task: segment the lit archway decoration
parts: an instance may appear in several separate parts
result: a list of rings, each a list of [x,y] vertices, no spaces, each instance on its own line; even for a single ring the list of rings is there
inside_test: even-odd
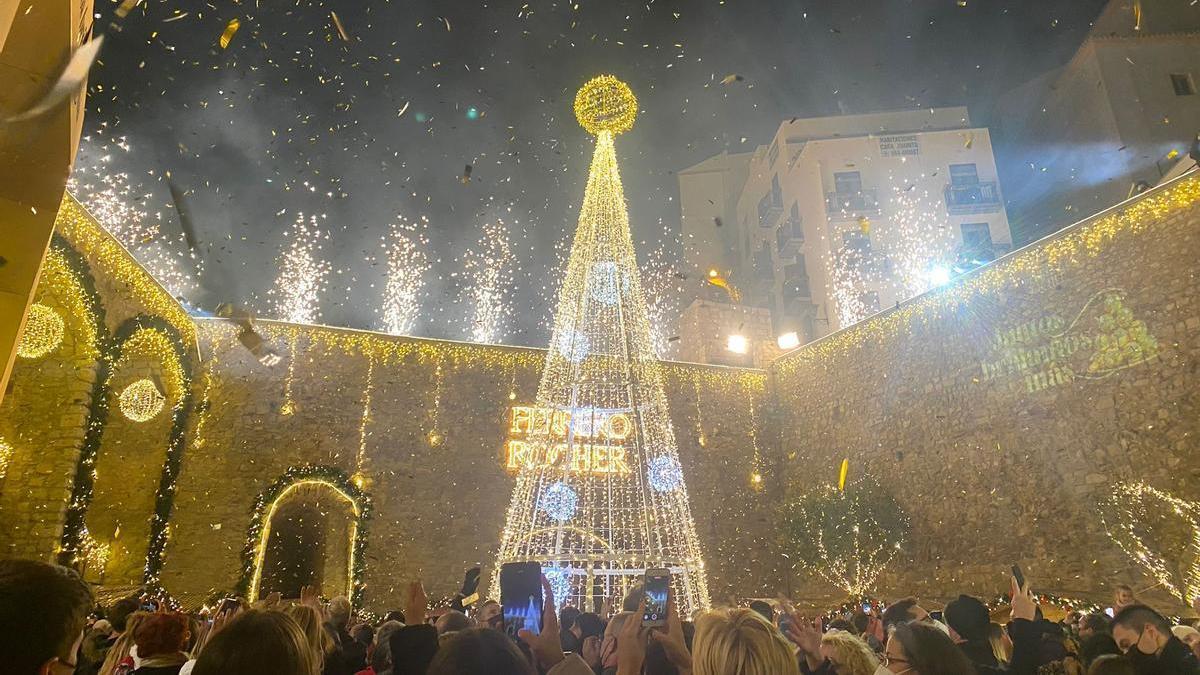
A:
[[[40,303],[35,303],[30,306],[23,334],[17,349],[18,356],[28,359],[36,359],[46,356],[58,348],[62,343],[65,332],[65,326],[63,318],[53,307]]]
[[[316,487],[328,490],[351,507],[352,515],[347,562],[347,584],[353,604],[357,605],[361,602],[366,536],[366,522],[370,515],[371,505],[368,496],[342,470],[332,467],[306,465],[290,469],[255,500],[246,551],[243,556],[243,577],[239,589],[252,603],[258,599],[272,520],[281,504],[296,490],[305,487]]]
[[[117,398],[121,412],[129,420],[140,423],[149,421],[158,415],[165,406],[166,398],[159,390],[156,384],[148,378],[142,378],[135,381],[123,389]]]

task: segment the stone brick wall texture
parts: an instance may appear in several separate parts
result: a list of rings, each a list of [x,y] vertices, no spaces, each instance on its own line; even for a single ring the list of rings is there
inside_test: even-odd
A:
[[[664,362],[665,385],[690,499],[716,603],[783,594],[817,603],[841,599],[836,590],[793,564],[779,526],[781,509],[798,496],[836,478],[838,464],[849,458],[851,477],[872,474],[910,516],[913,531],[874,591],[883,598],[914,593],[935,603],[963,592],[999,596],[1009,564],[1020,563],[1040,591],[1103,600],[1116,582],[1152,585],[1104,533],[1097,502],[1120,481],[1142,481],[1187,500],[1200,499],[1195,442],[1200,404],[1200,281],[1193,271],[1200,249],[1200,201],[1194,176],[987,266],[957,283],[785,355],[763,371]],[[467,566],[481,565],[488,580],[514,481],[502,466],[509,407],[534,402],[543,359],[541,350],[447,342],[263,321],[257,327],[283,360],[265,367],[239,343],[232,323],[196,318],[186,435],[160,582],[189,607],[238,587],[258,498],[296,467],[323,466],[357,480],[373,506],[365,531],[364,604],[375,612],[397,607],[406,582],[420,577],[433,597],[453,595]],[[0,488],[0,554],[51,559],[57,550],[101,358],[78,338],[92,316],[76,307],[68,285],[48,273],[38,293],[43,302],[64,308],[68,337],[54,355],[18,364],[0,412],[0,435],[16,449]],[[153,373],[162,366],[145,354],[127,362],[102,393],[112,404],[97,453],[95,492],[85,520],[93,536],[115,550],[106,570],[88,570],[88,580],[111,586],[140,583],[154,503],[169,440],[168,414],[136,426],[119,415],[114,396],[131,377]],[[141,272],[89,241],[78,247],[99,298],[104,340],[132,318],[169,310]],[[325,576],[344,566],[348,527],[330,506]]]
[[[1195,262],[1200,252],[1200,213],[1193,179],[1149,199],[1185,203],[1164,209],[1143,201],[1110,217],[1130,219],[1118,228],[1099,217],[978,272],[975,287],[969,280],[785,356],[772,365],[772,386],[780,413],[780,489],[796,494],[836,479],[839,462],[848,457],[852,476],[871,473],[899,502],[912,519],[912,537],[878,585],[883,597],[912,594],[945,601],[963,591],[996,598],[1006,587],[1008,565],[1018,563],[1040,591],[1101,601],[1112,599],[1112,584],[1127,582],[1140,589],[1153,585],[1104,533],[1098,503],[1116,482],[1141,481],[1186,500],[1200,500],[1200,456],[1195,445],[1200,417],[1200,283]],[[833,589],[799,570],[792,581],[798,596],[832,597]],[[1189,208],[1179,191],[1192,195]],[[1150,594],[1168,606],[1172,600]]]

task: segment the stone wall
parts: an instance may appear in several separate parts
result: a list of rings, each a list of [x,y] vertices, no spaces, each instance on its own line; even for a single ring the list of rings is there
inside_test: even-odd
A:
[[[113,550],[108,569],[85,569],[88,580],[127,584],[141,583],[165,460],[166,441],[148,442],[155,431],[139,429],[127,436],[115,399],[128,374],[160,372],[164,355],[157,352],[131,352],[118,360],[125,337],[140,326],[173,337],[172,356],[185,370],[190,365],[189,348],[194,351],[194,330],[190,318],[167,292],[117,244],[72,197],[66,196],[56,220],[56,235],[39,283],[36,300],[56,310],[64,320],[63,344],[44,356],[17,359],[8,393],[0,407],[0,436],[13,448],[8,469],[0,487],[0,555],[53,559],[66,539],[69,547],[83,532],[82,525],[101,525],[88,541]],[[181,380],[167,405],[168,411],[148,424],[161,427],[162,420],[185,419],[188,406],[170,412],[171,405],[183,402],[190,394],[190,383]],[[122,523],[123,541],[115,540],[116,523]],[[115,379],[109,374],[119,364]]]
[[[995,597],[1005,588],[1008,564],[1020,563],[1039,591],[1100,600],[1111,598],[1111,583],[1128,582],[1139,588],[1153,585],[1105,534],[1097,502],[1119,481],[1142,481],[1186,500],[1200,499],[1200,462],[1195,439],[1200,426],[1200,279],[1195,272],[1200,249],[1200,183],[1194,175],[1148,194],[1126,207],[1096,217],[893,310],[782,357],[770,368],[781,419],[781,481],[792,495],[836,479],[839,462],[848,457],[851,475],[873,474],[911,517],[912,535],[877,587],[885,598],[915,592],[928,599],[946,599],[962,591]],[[793,577],[798,595],[835,596],[833,588],[801,570]]]
[[[360,485],[370,500],[364,575],[366,606],[378,610],[399,606],[405,583],[420,576],[433,596],[454,594],[467,566],[492,566],[513,484],[503,465],[509,407],[534,401],[544,353],[538,350],[423,340],[325,328],[263,323],[259,327],[284,360],[274,367],[263,366],[236,341],[232,328],[223,322],[201,322],[201,348],[206,356],[205,370],[197,379],[208,391],[199,404],[206,413],[195,416],[177,493],[162,582],[169,590],[194,602],[237,585],[241,576],[256,498],[291,468],[303,465],[331,466]],[[757,589],[758,580],[741,572],[747,563],[743,551],[755,549],[765,519],[755,514],[761,503],[751,478],[755,470],[755,427],[765,392],[765,372],[667,363],[664,367],[670,403],[695,516],[716,597],[742,596]]]

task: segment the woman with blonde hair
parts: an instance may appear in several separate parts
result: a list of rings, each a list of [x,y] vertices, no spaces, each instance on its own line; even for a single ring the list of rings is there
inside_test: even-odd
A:
[[[879,662],[875,654],[865,641],[845,631],[832,630],[821,637],[819,653],[837,675],[873,675],[879,666]]]
[[[211,638],[204,648],[191,671],[192,675],[262,675],[268,673],[275,675],[319,675],[320,667],[303,631],[295,620],[283,612],[253,609],[241,613]]]
[[[125,630],[108,651],[104,661],[97,675],[124,675],[133,671],[136,665],[130,653],[135,645],[134,634],[138,624],[149,614],[139,611],[128,615],[125,625]]]
[[[337,646],[328,632],[325,628],[323,618],[317,609],[308,605],[295,605],[287,608],[286,613],[298,623],[306,637],[314,658],[318,664],[321,671],[326,671],[326,663]]]
[[[694,675],[799,675],[799,666],[792,647],[775,626],[753,610],[741,608],[710,611],[697,618],[692,657]]]

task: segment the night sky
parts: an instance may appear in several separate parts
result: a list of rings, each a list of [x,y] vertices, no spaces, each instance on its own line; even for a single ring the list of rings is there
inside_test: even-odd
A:
[[[512,313],[503,342],[544,346],[556,251],[574,229],[591,150],[590,139],[574,120],[571,106],[576,89],[594,74],[608,71],[631,84],[642,111],[633,130],[616,141],[641,262],[667,268],[679,254],[678,171],[725,149],[740,153],[768,141],[784,118],[967,104],[975,124],[987,124],[990,107],[1009,89],[1067,61],[1105,3],[1101,0],[892,0],[752,2],[746,0],[471,2],[461,0],[170,2],[147,0],[120,21],[110,0],[98,0],[96,30],[109,36],[91,76],[80,171],[126,171],[137,198],[168,239],[181,239],[164,172],[186,191],[205,267],[193,304],[208,309],[225,300],[265,308],[283,232],[300,212],[321,215],[330,237],[323,250],[336,269],[323,302],[325,324],[376,328],[384,270],[379,239],[398,215],[429,218],[430,256],[436,259],[417,335],[457,338],[467,335],[469,307],[460,294],[463,253],[475,245],[482,223],[499,216],[509,225],[516,252]],[[227,50],[217,44],[230,19],[241,23]],[[335,11],[350,39],[342,40],[329,13]],[[467,185],[460,180],[467,163],[474,167]],[[723,86],[731,73],[745,78]],[[124,137],[128,152],[114,146]]]

